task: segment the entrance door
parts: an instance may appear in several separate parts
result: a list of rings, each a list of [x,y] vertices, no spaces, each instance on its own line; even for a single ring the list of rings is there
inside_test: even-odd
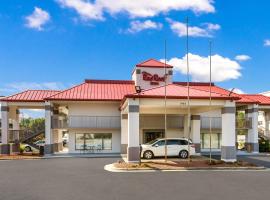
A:
[[[142,142],[147,143],[158,138],[164,138],[164,130],[144,130],[144,135],[143,137],[144,141]]]

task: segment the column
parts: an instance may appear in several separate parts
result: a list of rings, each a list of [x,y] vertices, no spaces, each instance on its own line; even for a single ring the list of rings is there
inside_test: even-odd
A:
[[[137,99],[128,99],[128,145],[127,152],[128,162],[139,162],[140,158],[140,154],[139,137],[139,100]]]
[[[19,123],[19,109],[18,111],[17,107],[9,107],[9,117],[12,121],[12,130],[13,130],[12,132],[14,141],[18,141],[19,139],[20,121]]]
[[[270,137],[270,132],[269,127],[270,123],[269,125],[270,121],[270,113],[267,109],[267,111],[264,111],[264,118],[265,122],[264,120],[265,128],[264,126],[265,130],[264,135],[268,137]]]
[[[247,141],[247,145],[248,145],[251,152],[257,153],[259,152],[258,135],[258,105],[256,104],[252,105],[248,105],[247,114],[248,120],[251,120],[251,128],[250,126],[248,130]]]
[[[222,109],[222,133],[221,152],[221,160],[222,160],[226,162],[232,162],[236,161],[236,148],[235,143],[236,139],[235,124],[235,114],[236,110],[235,106],[235,102],[227,101],[226,102],[223,108]]]
[[[125,154],[127,153],[128,141],[128,114],[121,114],[121,154]]]
[[[9,123],[9,108],[7,102],[2,102],[1,105],[1,125],[2,123],[1,132],[1,148],[0,150],[1,154],[9,154],[10,152],[10,148],[8,143]]]
[[[200,115],[191,115],[191,138],[195,146],[195,149],[196,153],[201,153],[200,135],[200,131],[201,125]]]
[[[53,140],[52,119],[51,121],[52,115],[52,110],[51,103],[49,102],[45,102],[45,154],[52,154],[53,152]]]

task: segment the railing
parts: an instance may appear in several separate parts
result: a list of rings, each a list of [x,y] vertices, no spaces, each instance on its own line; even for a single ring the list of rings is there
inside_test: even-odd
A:
[[[52,118],[52,128],[55,129],[64,129],[68,128],[68,119],[66,117],[62,117],[54,116]]]
[[[211,128],[214,129],[221,129],[222,127],[222,122],[221,117],[211,117]],[[209,129],[210,127],[210,117],[201,117],[201,128],[204,129]]]
[[[121,128],[121,120],[120,116],[70,116],[68,117],[67,126],[69,128],[92,128],[117,129]]]
[[[36,130],[36,132],[31,131],[31,130],[26,129],[24,130],[9,130],[9,133],[8,138],[9,142],[17,142],[15,141],[23,142],[28,140],[41,134],[45,134],[45,130]]]
[[[236,129],[252,129],[252,118],[236,118]]]

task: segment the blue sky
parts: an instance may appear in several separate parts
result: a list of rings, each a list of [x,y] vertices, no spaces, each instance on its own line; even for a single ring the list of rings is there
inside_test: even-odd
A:
[[[97,79],[130,79],[133,65],[149,58],[164,59],[164,40],[167,40],[168,61],[177,65],[174,81],[186,81],[184,64],[185,48],[185,35],[183,35],[183,26],[186,16],[189,16],[191,29],[190,46],[192,79],[196,81],[203,81],[208,80],[208,41],[212,40],[214,57],[213,66],[213,76],[218,85],[227,88],[238,88],[247,93],[256,93],[270,90],[268,75],[270,71],[269,65],[270,43],[270,32],[269,13],[270,2],[266,0],[256,1],[237,0],[213,1],[204,0],[192,1],[185,0],[165,1],[158,1],[152,0],[145,4],[143,0],[132,1],[128,0],[124,1],[100,0],[93,1],[81,0],[1,0],[0,13],[0,95],[8,95],[27,88],[48,89],[62,89],[81,82],[86,78]]]

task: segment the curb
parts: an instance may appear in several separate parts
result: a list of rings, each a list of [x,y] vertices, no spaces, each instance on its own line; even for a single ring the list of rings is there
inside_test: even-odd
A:
[[[170,169],[156,169],[142,168],[138,169],[138,168],[133,169],[121,168],[115,168],[112,163],[104,166],[104,170],[111,172],[120,172],[124,173],[135,172],[173,172],[196,171],[270,171],[270,169],[269,168],[261,167],[214,167],[210,168],[194,167],[188,168]]]

